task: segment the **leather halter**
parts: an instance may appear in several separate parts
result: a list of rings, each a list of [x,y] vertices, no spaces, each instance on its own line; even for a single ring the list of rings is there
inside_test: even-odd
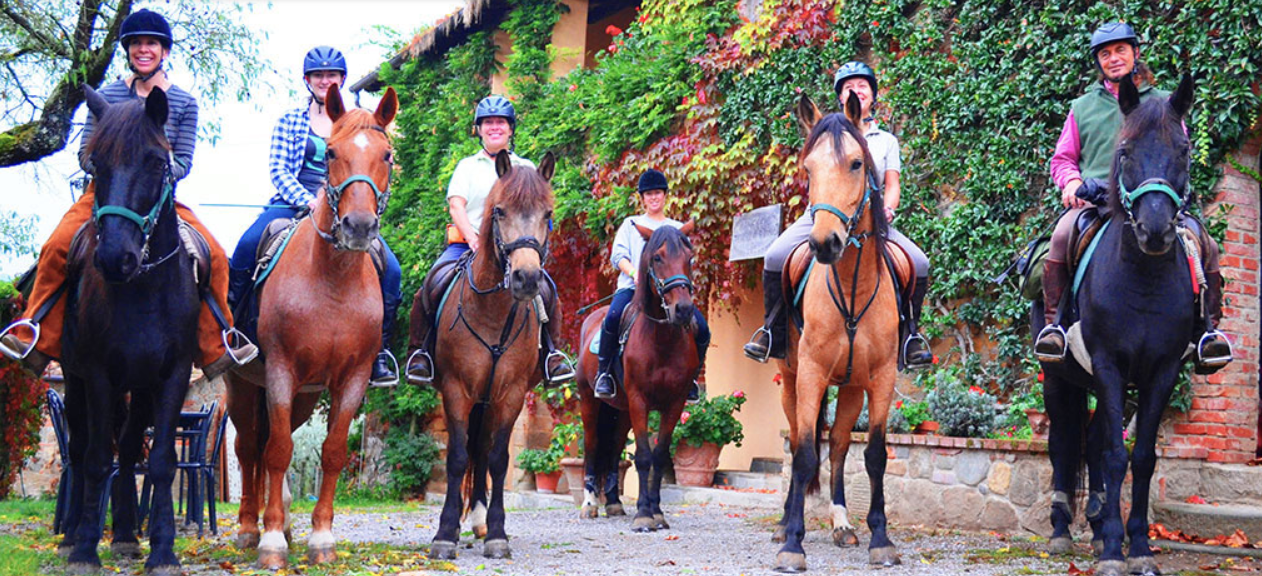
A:
[[[855,236],[852,232],[862,217],[870,201],[871,196],[877,189],[875,178],[869,170],[866,186],[862,197],[853,214],[849,215],[837,207],[826,203],[818,203],[811,206],[810,211],[813,219],[817,212],[824,211],[837,217],[847,229],[848,243],[857,247],[861,245],[862,238]]]

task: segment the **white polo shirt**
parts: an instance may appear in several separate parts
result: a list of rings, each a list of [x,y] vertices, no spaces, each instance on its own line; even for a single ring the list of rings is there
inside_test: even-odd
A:
[[[455,196],[466,200],[466,212],[469,220],[475,230],[480,230],[485,203],[490,191],[498,178],[494,157],[488,156],[483,150],[461,160],[458,164],[451,178],[446,196],[448,201]],[[510,152],[511,163],[515,166],[536,167],[533,163]]]
[[[884,180],[886,172],[892,170],[901,173],[900,145],[897,138],[890,133],[879,128],[873,121],[865,134],[869,151],[873,158],[878,185],[883,190],[885,185]]]

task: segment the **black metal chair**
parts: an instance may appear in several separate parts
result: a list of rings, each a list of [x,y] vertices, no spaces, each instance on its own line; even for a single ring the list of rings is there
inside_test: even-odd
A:
[[[72,475],[68,444],[68,431],[64,414],[65,408],[63,399],[54,389],[49,388],[46,393],[51,424],[58,444],[58,450],[61,467],[52,530],[53,534],[62,534],[70,498],[71,488],[70,484]]]
[[[178,444],[178,454],[177,469],[179,473],[179,512],[185,514],[185,525],[197,522],[199,538],[203,533],[202,496],[201,485],[206,465],[207,440],[219,402],[215,401],[202,406],[200,410],[191,412],[182,412],[178,420],[178,426],[175,439]],[[152,485],[147,476],[142,489],[140,505],[140,514],[142,523],[147,517],[152,494]],[[212,533],[218,529],[212,524]],[[212,508],[212,523],[214,517]]]
[[[201,476],[206,488],[206,499],[209,515],[208,521],[212,535],[217,535],[216,494],[216,487],[218,487],[218,467],[229,415],[225,409],[219,421],[210,459],[201,466]],[[221,492],[220,497],[225,496]],[[200,523],[199,525],[199,537],[200,535]]]

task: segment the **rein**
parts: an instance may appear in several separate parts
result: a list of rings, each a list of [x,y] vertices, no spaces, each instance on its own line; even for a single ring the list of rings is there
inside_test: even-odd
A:
[[[329,178],[330,171],[326,170],[325,186],[326,194],[326,202],[333,213],[333,224],[329,232],[323,232],[313,218],[312,223],[319,237],[333,245],[336,250],[345,250],[345,245],[337,239],[341,223],[338,217],[340,200],[345,190],[351,185],[358,182],[366,183],[373,190],[377,203],[377,215],[381,216],[386,209],[390,195],[388,178],[384,192],[371,177],[361,174],[353,174],[335,186]],[[386,129],[375,125],[367,128],[386,134]],[[393,161],[385,160],[388,165],[393,166]],[[331,161],[335,158],[330,154],[329,160]]]

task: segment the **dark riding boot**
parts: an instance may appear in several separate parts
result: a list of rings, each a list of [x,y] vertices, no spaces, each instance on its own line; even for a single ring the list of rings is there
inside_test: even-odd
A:
[[[904,364],[907,369],[917,369],[931,366],[933,362],[933,354],[928,342],[919,332],[918,328],[927,291],[928,283],[928,277],[918,277],[914,280],[913,291],[909,303],[910,313],[907,339],[903,343],[902,349]]]
[[[244,269],[240,269],[229,267],[229,285],[227,299],[230,308],[235,313],[238,306],[245,297],[250,289],[253,281],[252,276],[252,270],[248,268]]]
[[[541,335],[542,341],[541,351],[544,368],[545,387],[554,387],[573,380],[576,374],[569,356],[555,348],[555,341],[560,338],[560,333],[561,324],[559,312],[556,307],[555,288],[550,279],[544,283],[544,288],[536,298],[535,305],[541,307],[546,318]]]
[[[1194,372],[1203,375],[1215,373],[1233,360],[1233,351],[1230,341],[1216,328],[1222,317],[1221,305],[1223,281],[1220,272],[1206,273],[1207,286],[1202,294],[1202,314],[1206,331],[1198,338]]]
[[[770,358],[784,359],[787,346],[787,321],[783,299],[782,272],[764,270],[763,275],[764,305],[765,312],[764,325],[758,329],[751,339],[744,347],[745,356],[764,364]]]
[[[399,305],[399,301],[393,298],[386,298],[384,302],[384,312],[382,324],[382,347],[374,362],[370,381],[370,385],[374,387],[395,387],[398,382],[398,375],[397,362],[388,348],[393,335]]]
[[[1057,322],[1058,311],[1066,288],[1070,280],[1068,268],[1065,263],[1047,259],[1045,263],[1044,273],[1042,278],[1046,325],[1039,334],[1035,346],[1036,355],[1041,362],[1061,362],[1066,354],[1067,338],[1065,331]]]
[[[686,399],[686,404],[694,404],[700,401],[700,389],[698,380],[704,371],[706,357],[709,341],[703,343],[697,342],[698,358],[699,362],[696,374],[691,383]]]
[[[431,385],[434,377],[433,360],[427,350],[429,345],[430,333],[435,321],[427,307],[428,299],[423,296],[431,278],[427,277],[421,289],[416,294],[411,311],[410,324],[414,331],[410,336],[409,347],[412,351],[407,359],[406,376],[408,383],[415,385]]]
[[[597,375],[593,385],[593,393],[597,398],[606,399],[615,398],[617,391],[616,381],[612,373],[613,360],[617,355],[619,343],[619,329],[618,322],[613,322],[612,331],[610,328],[611,319],[607,317],[602,322],[600,328],[600,340],[597,357],[598,361]]]

